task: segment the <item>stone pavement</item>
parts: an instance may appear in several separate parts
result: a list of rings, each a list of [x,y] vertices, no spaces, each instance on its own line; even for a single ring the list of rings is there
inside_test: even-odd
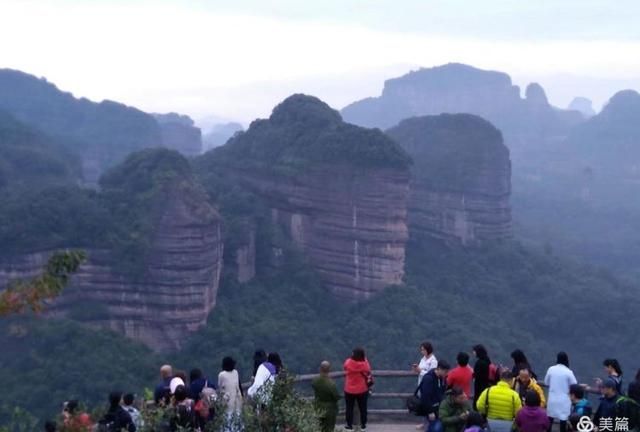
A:
[[[367,432],[419,432],[416,428],[416,423],[411,424],[409,423],[400,424],[388,423],[380,423],[378,424],[370,424],[367,428]],[[336,429],[337,432],[342,432],[345,430],[339,426]],[[355,431],[360,431],[356,427]]]

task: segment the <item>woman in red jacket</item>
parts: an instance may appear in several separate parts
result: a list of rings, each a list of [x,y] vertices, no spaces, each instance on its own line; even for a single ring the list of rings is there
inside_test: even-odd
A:
[[[353,351],[353,355],[344,362],[345,380],[344,388],[346,408],[346,430],[353,430],[353,416],[355,403],[357,403],[359,409],[361,421],[361,431],[366,431],[367,417],[367,403],[369,388],[372,382],[371,369],[365,355],[364,349],[356,347]]]

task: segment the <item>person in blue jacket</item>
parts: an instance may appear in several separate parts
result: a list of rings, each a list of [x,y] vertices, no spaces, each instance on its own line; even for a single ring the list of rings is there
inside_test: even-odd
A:
[[[440,404],[444,397],[446,389],[446,376],[450,368],[449,364],[445,361],[440,360],[437,367],[425,374],[420,383],[420,396],[421,404],[427,416],[428,422],[425,430],[432,432],[439,432],[442,428],[437,419]]]

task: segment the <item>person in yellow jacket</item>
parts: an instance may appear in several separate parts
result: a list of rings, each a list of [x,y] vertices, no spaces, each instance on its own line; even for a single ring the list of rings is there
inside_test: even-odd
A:
[[[518,393],[522,401],[524,401],[527,391],[531,390],[536,392],[540,398],[540,407],[545,408],[546,406],[546,401],[545,397],[544,392],[540,386],[535,379],[531,377],[531,372],[526,368],[522,368],[519,372],[518,376],[514,378],[511,388]]]
[[[513,374],[509,369],[501,372],[501,381],[497,384],[484,390],[479,397],[477,401],[477,406],[478,412],[485,415],[488,421],[491,432],[511,432],[513,421],[522,406],[522,402],[519,394],[510,387],[513,380]]]

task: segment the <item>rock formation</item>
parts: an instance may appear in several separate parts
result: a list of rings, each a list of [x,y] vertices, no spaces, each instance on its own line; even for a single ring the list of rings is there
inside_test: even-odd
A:
[[[277,106],[268,120],[256,120],[247,131],[236,136],[224,146],[205,155],[204,169],[222,170],[230,181],[252,191],[266,203],[272,222],[283,229],[289,239],[303,252],[329,288],[337,296],[350,300],[366,299],[390,285],[401,283],[404,272],[405,244],[408,236],[406,203],[409,187],[409,159],[399,146],[378,131],[365,129],[343,123],[338,113],[316,98],[295,94]]]
[[[580,165],[578,169],[588,167],[592,169],[596,177],[603,173],[608,177],[625,178],[637,182],[640,178],[640,94],[633,90],[624,90],[615,94],[605,106],[601,112],[573,130],[567,141],[566,149]]]
[[[575,97],[571,102],[568,107],[569,110],[573,110],[582,113],[585,118],[589,118],[597,114],[593,107],[593,103],[590,99],[583,97]]]
[[[539,149],[542,144],[555,143],[567,134],[571,127],[583,121],[582,115],[574,111],[563,111],[549,105],[543,89],[539,84],[532,84],[527,89],[525,99],[521,98],[519,87],[512,84],[511,78],[506,73],[482,70],[461,64],[445,65],[411,72],[404,76],[386,81],[381,97],[369,98],[350,104],[342,110],[345,121],[367,127],[389,128],[404,119],[416,116],[433,115],[444,113],[468,113],[480,116],[490,121],[503,132],[506,141],[512,151],[530,148]]]
[[[203,325],[215,304],[223,262],[223,246],[220,216],[210,204],[204,190],[190,178],[188,162],[175,152],[158,149],[136,153],[102,179],[102,201],[111,215],[108,228],[111,240],[83,238],[84,244],[66,244],[87,250],[89,259],[73,277],[70,285],[49,309],[53,316],[67,316],[90,324],[113,329],[142,342],[156,350],[168,350],[178,348],[188,334]],[[12,279],[32,277],[41,269],[49,255],[48,251],[36,250],[30,253],[16,254],[0,261],[0,288]]]
[[[512,234],[511,226],[510,191],[511,167],[508,150],[503,142],[501,133],[493,125],[479,117],[465,114],[441,114],[443,115],[411,118],[388,130],[387,134],[404,147],[414,160],[409,207],[409,224],[411,236],[418,238],[424,235],[465,245],[473,245],[510,238]]]
[[[176,150],[186,156],[196,156],[202,153],[202,135],[200,129],[195,126],[193,120],[187,116],[173,113],[167,114],[154,114],[153,116],[159,124],[161,129],[163,147]]]

